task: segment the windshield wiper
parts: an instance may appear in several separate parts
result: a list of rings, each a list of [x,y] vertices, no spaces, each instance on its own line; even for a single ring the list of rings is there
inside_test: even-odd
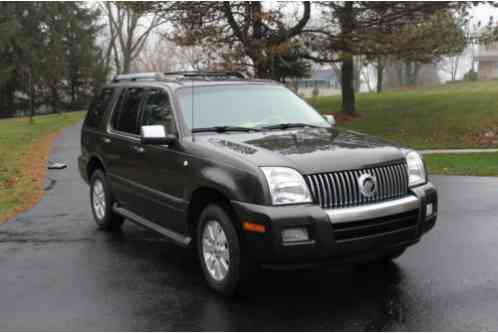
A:
[[[212,127],[196,128],[192,129],[193,134],[194,133],[201,132],[213,132],[222,133],[231,131],[236,132],[245,132],[256,131],[260,131],[260,129],[256,128],[245,127],[233,126],[214,126]]]
[[[262,126],[259,128],[271,130],[274,129],[279,129],[283,130],[291,128],[311,127],[312,128],[324,128],[322,127],[310,124],[302,123],[282,123],[278,124],[265,126]]]

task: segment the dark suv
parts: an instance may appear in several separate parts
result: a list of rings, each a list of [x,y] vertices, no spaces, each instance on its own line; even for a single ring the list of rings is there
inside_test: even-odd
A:
[[[160,233],[180,245],[196,249],[207,282],[214,290],[230,295],[245,281],[254,267],[296,267],[325,263],[390,260],[399,256],[409,246],[418,242],[423,234],[434,226],[437,215],[437,192],[428,180],[423,161],[418,153],[359,133],[336,128],[332,117],[325,118],[292,92],[276,82],[261,80],[247,80],[236,73],[143,73],[118,76],[100,92],[89,109],[82,131],[79,164],[81,175],[89,183],[92,212],[99,227],[108,230],[118,229],[125,218]]]

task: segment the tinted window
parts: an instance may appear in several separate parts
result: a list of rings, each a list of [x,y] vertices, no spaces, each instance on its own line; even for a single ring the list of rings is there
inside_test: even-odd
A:
[[[152,89],[149,93],[145,103],[144,104],[142,114],[142,125],[164,125],[167,133],[172,133],[176,132],[174,119],[171,105],[170,101],[169,96],[166,92],[160,89]]]
[[[121,97],[120,105],[118,105],[119,109],[117,109],[118,112],[114,114],[113,125],[114,129],[119,131],[128,133],[133,134],[139,134],[138,125],[138,117],[140,104],[145,92],[144,88],[129,88]]]
[[[101,123],[104,115],[109,105],[112,100],[114,89],[110,88],[106,88],[101,90],[100,94],[93,100],[88,112],[85,123],[85,126],[97,128]]]
[[[120,94],[113,113],[112,116],[111,122],[111,126],[113,129],[117,129],[118,127],[121,109],[126,95],[126,90],[122,90]]]

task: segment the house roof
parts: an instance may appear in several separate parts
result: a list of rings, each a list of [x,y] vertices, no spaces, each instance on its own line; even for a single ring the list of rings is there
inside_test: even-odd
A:
[[[489,54],[483,54],[485,55],[481,55],[477,56],[477,60],[481,62],[498,62],[498,54],[493,54],[495,55]]]

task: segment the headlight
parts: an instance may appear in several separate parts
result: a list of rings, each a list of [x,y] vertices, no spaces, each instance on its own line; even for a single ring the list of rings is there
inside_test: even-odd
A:
[[[423,161],[421,157],[418,153],[414,151],[409,151],[406,156],[407,165],[409,180],[409,186],[411,187],[423,184],[427,181],[425,169]]]
[[[273,205],[293,204],[302,203],[309,203],[312,201],[310,193],[304,180],[300,173],[293,169],[284,167],[262,167],[261,169],[265,176],[268,183]]]

